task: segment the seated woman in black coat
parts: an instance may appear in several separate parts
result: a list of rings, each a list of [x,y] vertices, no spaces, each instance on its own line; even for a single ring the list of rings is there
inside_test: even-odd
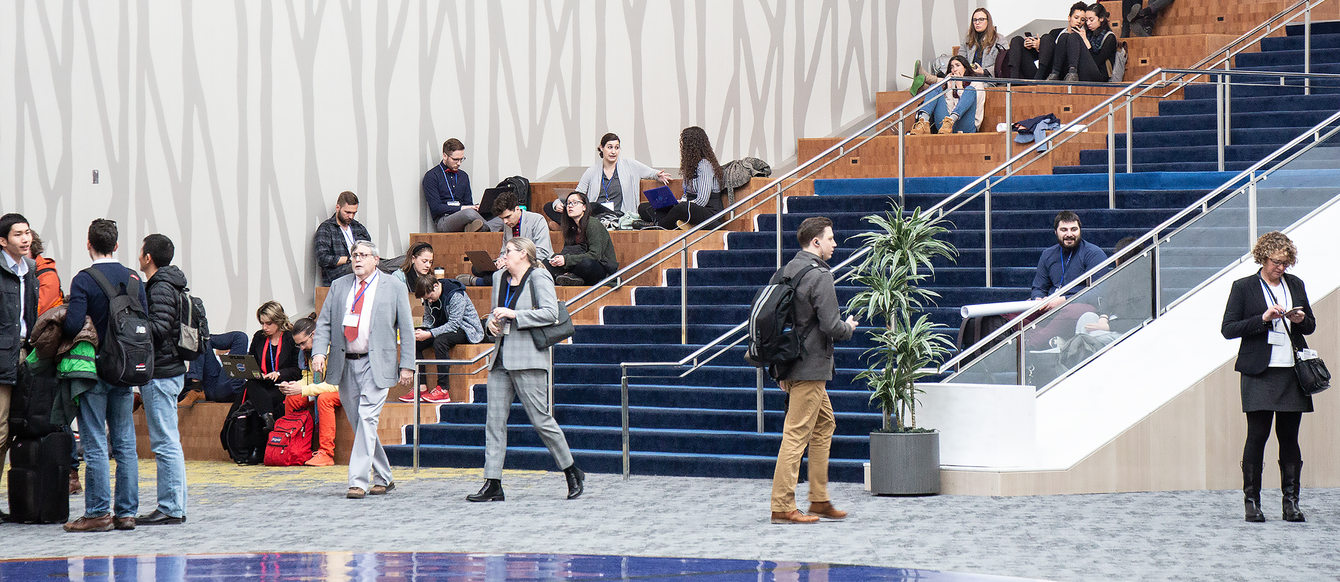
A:
[[[299,351],[291,332],[291,325],[281,304],[275,301],[268,301],[257,310],[257,318],[262,328],[253,335],[248,354],[255,358],[263,374],[262,378],[246,381],[238,395],[238,402],[250,401],[260,414],[267,431],[273,426],[274,420],[283,416],[285,395],[278,389],[278,383],[299,380],[303,376],[299,367]]]
[[[549,259],[549,268],[557,285],[593,285],[617,271],[618,263],[609,232],[599,220],[592,218],[585,194],[575,191],[567,195],[565,211],[561,221],[564,240],[562,251]]]
[[[1099,3],[1095,2],[1088,7],[1085,16],[1086,25],[1081,34],[1062,34],[1056,40],[1052,69],[1046,80],[1062,79],[1066,81],[1106,82],[1110,79],[1117,49],[1117,37],[1111,30],[1109,23],[1109,12]]]

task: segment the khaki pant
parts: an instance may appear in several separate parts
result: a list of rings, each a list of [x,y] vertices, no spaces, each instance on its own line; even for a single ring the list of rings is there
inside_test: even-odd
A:
[[[813,503],[830,501],[827,489],[828,477],[828,464],[832,437],[835,427],[834,412],[826,391],[826,381],[788,381],[781,383],[782,389],[790,395],[774,477],[771,501],[771,512],[789,512],[796,509],[795,500],[799,466],[807,447],[809,460],[808,466],[809,484],[808,499]]]
[[[9,433],[9,419],[11,399],[12,385],[8,385],[0,384],[0,470],[4,469],[6,454],[8,449]]]

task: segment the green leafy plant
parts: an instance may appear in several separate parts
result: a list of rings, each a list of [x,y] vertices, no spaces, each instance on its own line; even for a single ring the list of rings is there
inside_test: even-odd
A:
[[[896,202],[887,213],[864,218],[877,229],[856,235],[866,253],[853,272],[853,280],[865,287],[848,304],[849,312],[880,327],[870,334],[876,345],[865,352],[870,366],[856,376],[857,381],[865,381],[871,390],[871,402],[877,402],[883,412],[885,432],[917,432],[915,414],[919,390],[916,381],[932,374],[927,368],[938,363],[951,352],[954,344],[945,330],[947,326],[932,322],[927,314],[913,315],[940,297],[937,293],[919,286],[934,275],[933,261],[938,258],[956,259],[958,253],[953,245],[940,239],[948,230],[941,216],[924,213],[919,207],[906,214]]]

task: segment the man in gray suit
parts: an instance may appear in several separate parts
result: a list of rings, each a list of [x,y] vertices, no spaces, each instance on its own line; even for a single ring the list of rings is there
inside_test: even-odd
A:
[[[391,385],[409,386],[413,382],[415,356],[412,314],[405,285],[395,278],[378,271],[379,256],[375,245],[367,241],[356,241],[351,254],[353,273],[334,280],[318,318],[312,348],[312,370],[318,373],[325,372],[325,382],[338,385],[341,402],[355,433],[349,464],[347,498],[360,499],[366,494],[383,495],[394,489],[390,466],[377,434],[379,416]]]
[[[841,519],[848,514],[833,507],[827,491],[829,453],[835,426],[835,416],[826,389],[826,382],[832,379],[834,369],[833,342],[849,340],[858,324],[851,315],[843,322],[839,313],[833,276],[826,261],[831,258],[836,245],[831,221],[823,217],[810,217],[801,223],[797,236],[802,248],[783,269],[783,277],[796,277],[801,271],[814,266],[793,283],[796,289],[792,306],[795,328],[803,341],[801,356],[779,384],[788,395],[788,404],[774,476],[771,500],[771,522],[780,524],[817,522],[820,518]],[[809,450],[809,513],[798,511],[795,502],[799,465],[807,446]]]
[[[504,260],[507,249],[507,242],[515,237],[523,237],[532,241],[536,247],[535,258],[539,263],[547,263],[550,257],[554,254],[547,221],[542,214],[520,209],[517,195],[511,192],[504,192],[496,196],[493,211],[495,216],[503,220],[503,245],[495,262],[495,267],[500,270],[505,268]]]

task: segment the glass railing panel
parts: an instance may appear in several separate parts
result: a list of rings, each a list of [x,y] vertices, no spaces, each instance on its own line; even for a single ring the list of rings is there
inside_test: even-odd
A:
[[[985,357],[976,360],[970,365],[951,377],[950,382],[1001,385],[1019,385],[1019,362],[1017,336],[992,347]]]
[[[1161,244],[1158,253],[1160,309],[1168,306],[1224,267],[1241,257],[1244,247],[1251,238],[1248,225],[1248,197],[1244,188],[1237,191],[1210,211],[1197,217]]]

